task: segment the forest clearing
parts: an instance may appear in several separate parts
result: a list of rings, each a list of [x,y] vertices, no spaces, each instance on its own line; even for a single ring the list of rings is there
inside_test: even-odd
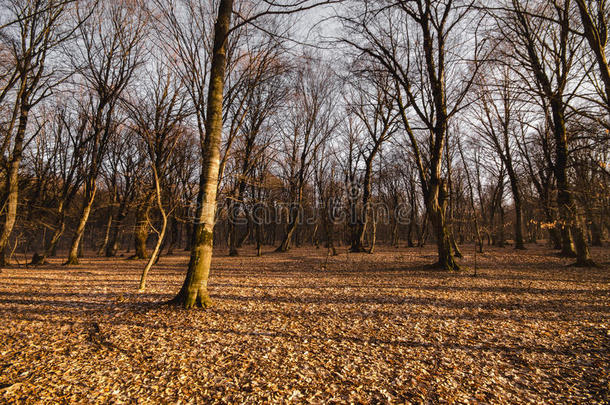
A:
[[[430,248],[396,249],[382,246],[375,255],[346,253],[328,258],[326,249],[298,248],[284,254],[267,251],[257,258],[254,249],[245,249],[240,257],[228,257],[226,249],[215,252],[209,286],[213,306],[201,312],[157,305],[172,298],[182,283],[188,255],[164,256],[150,274],[147,293],[136,293],[143,262],[121,258],[86,258],[78,266],[64,267],[58,258],[43,267],[3,269],[0,275],[0,402],[190,403],[380,403],[603,403],[609,401],[610,339],[610,248],[591,249],[599,268],[579,269],[542,246],[531,245],[526,253],[508,248],[491,248],[477,256],[477,275],[473,277],[473,248],[465,245],[462,272],[433,271],[427,266],[436,252]]]

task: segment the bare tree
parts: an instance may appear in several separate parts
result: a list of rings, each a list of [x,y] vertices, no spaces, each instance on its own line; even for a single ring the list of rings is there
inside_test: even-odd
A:
[[[74,200],[82,184],[83,158],[85,149],[87,117],[81,114],[77,115],[71,110],[70,105],[67,103],[58,107],[52,120],[47,122],[48,131],[53,137],[53,150],[49,160],[52,170],[52,177],[58,180],[59,184],[52,191],[55,218],[50,228],[52,235],[45,246],[42,254],[35,255],[37,260],[33,260],[33,264],[43,264],[47,257],[55,256],[58,243],[65,230],[67,212]]]
[[[147,227],[151,226],[157,235],[157,242],[142,272],[139,288],[140,293],[145,290],[147,274],[157,259],[166,234],[169,213],[175,208],[166,206],[163,201],[164,197],[163,192],[167,181],[166,172],[172,154],[182,134],[180,124],[187,115],[185,96],[180,84],[160,61],[156,67],[148,72],[148,84],[137,89],[137,93],[129,95],[124,104],[128,111],[133,127],[133,131],[141,137],[147,154],[152,177],[152,185],[156,207],[161,217],[161,224],[159,229],[153,227],[147,216]]]
[[[515,249],[524,249],[522,201],[520,190],[520,183],[515,160],[515,156],[517,152],[516,138],[519,134],[521,122],[519,115],[524,103],[520,101],[517,91],[512,84],[515,78],[507,67],[491,67],[483,71],[481,80],[474,92],[475,100],[473,115],[477,118],[472,124],[472,129],[478,137],[490,146],[492,151],[501,159],[506,169],[510,183],[515,212],[515,228],[514,233]]]
[[[413,156],[415,160],[428,215],[434,226],[438,253],[438,266],[446,270],[460,269],[455,259],[446,214],[448,192],[446,179],[441,175],[449,121],[462,109],[464,100],[473,82],[478,65],[474,63],[482,50],[475,31],[472,41],[466,46],[457,39],[469,29],[474,3],[470,1],[397,1],[387,5],[378,5],[370,1],[359,2],[365,11],[342,18],[350,36],[342,39],[362,54],[375,60],[393,77],[397,106],[405,130],[408,134]],[[454,47],[451,53],[446,50],[448,46]],[[357,35],[362,39],[358,42],[353,35]]]
[[[569,156],[569,138],[566,125],[566,115],[575,88],[573,67],[583,40],[572,32],[573,19],[571,14],[570,0],[554,3],[533,2],[526,5],[514,0],[507,5],[508,10],[500,17],[498,26],[504,39],[511,45],[507,58],[518,63],[526,71],[515,70],[516,74],[521,74],[526,83],[532,83],[530,91],[537,97],[545,112],[550,113],[545,117],[551,124],[555,147],[553,167],[558,191],[557,198],[562,226],[562,246],[564,254],[572,254],[576,248],[577,266],[593,265],[569,182],[568,174]]]
[[[364,166],[364,172],[362,176],[361,213],[351,218],[352,234],[350,252],[365,252],[364,239],[369,216],[372,183],[373,163],[380,153],[383,145],[397,130],[397,118],[392,91],[393,86],[392,79],[385,72],[377,70],[373,67],[370,72],[364,72],[353,77],[352,91],[348,97],[349,110],[361,123],[366,139],[360,149]]]
[[[592,51],[598,67],[599,76],[603,84],[603,89],[596,86],[601,97],[606,113],[610,112],[610,70],[608,63],[606,52],[608,37],[608,22],[610,18],[610,11],[606,0],[574,0],[578,8],[582,23],[583,33]],[[565,5],[568,9],[564,11],[569,13],[569,2]],[[610,125],[606,120],[606,126]]]
[[[86,171],[84,183],[84,197],[79,220],[73,237],[66,264],[77,264],[79,247],[91,210],[97,189],[98,175],[109,144],[109,140],[118,125],[115,115],[120,96],[131,80],[135,71],[142,61],[141,46],[144,35],[146,19],[140,4],[136,1],[127,7],[117,0],[104,3],[88,21],[79,28],[79,44],[74,63],[87,95],[81,106],[83,113],[89,117],[86,162]]]
[[[19,185],[19,170],[25,146],[33,139],[28,137],[27,128],[31,110],[50,94],[51,89],[59,83],[62,77],[55,74],[47,65],[47,58],[59,45],[70,37],[74,29],[65,21],[73,2],[46,0],[29,1],[23,0],[10,0],[2,2],[3,9],[7,11],[10,22],[3,26],[0,35],[3,51],[10,57],[5,61],[14,63],[2,68],[0,79],[2,86],[0,90],[0,105],[9,95],[13,98],[9,121],[2,128],[3,140],[0,146],[0,152],[7,162],[7,170],[3,205],[5,209],[0,238],[0,266],[5,264],[4,252],[6,248],[17,217]]]
[[[219,6],[215,27],[214,39],[207,104],[205,127],[206,136],[202,143],[202,171],[200,179],[197,210],[195,227],[192,236],[192,247],[188,270],[184,283],[179,293],[171,302],[186,308],[197,307],[207,307],[211,302],[207,289],[207,283],[212,255],[213,237],[213,231],[215,222],[216,200],[223,121],[223,97],[226,63],[226,50],[233,4],[233,0],[221,0]]]
[[[291,100],[287,113],[290,118],[288,122],[282,125],[281,131],[284,139],[284,150],[286,154],[283,168],[284,176],[288,183],[289,205],[287,215],[288,219],[283,239],[276,251],[285,252],[291,249],[293,236],[301,216],[304,189],[312,171],[312,162],[325,138],[331,134],[336,124],[333,114],[334,99],[336,95],[334,78],[330,73],[327,66],[323,65],[317,69],[312,67],[312,59],[304,58],[303,63],[307,62],[307,66],[298,67],[294,81],[295,85],[292,91]]]

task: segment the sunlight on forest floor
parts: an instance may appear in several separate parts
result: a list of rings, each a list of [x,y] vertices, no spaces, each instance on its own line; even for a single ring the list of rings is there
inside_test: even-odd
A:
[[[610,344],[610,248],[592,250],[601,268],[578,270],[546,248],[530,246],[525,252],[493,248],[478,256],[478,277],[473,277],[473,248],[469,245],[463,262],[470,268],[460,273],[445,273],[425,268],[435,257],[433,248],[381,248],[377,254],[344,254],[327,259],[326,249],[300,248],[285,254],[270,252],[258,259],[249,248],[239,257],[227,257],[225,251],[217,251],[210,280],[210,291],[215,304],[208,311],[189,311],[152,305],[170,299],[183,282],[188,256],[163,257],[151,272],[146,293],[137,294],[139,274],[145,262],[124,259],[83,258],[81,266],[61,267],[59,258],[40,268],[8,268],[0,274],[0,402],[136,402],[140,403],[177,402],[280,402],[343,403],[444,401],[498,403],[600,403],[609,400]]]

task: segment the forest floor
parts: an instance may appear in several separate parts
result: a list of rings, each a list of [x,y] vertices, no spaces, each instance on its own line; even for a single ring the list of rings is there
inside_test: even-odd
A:
[[[146,294],[136,293],[142,262],[123,259],[83,258],[81,266],[62,267],[59,259],[39,268],[4,268],[0,274],[0,402],[37,403],[261,403],[609,403],[610,395],[610,248],[592,250],[601,268],[577,269],[545,247],[530,246],[527,252],[492,248],[477,256],[478,274],[474,278],[472,245],[462,262],[471,268],[458,273],[439,272],[425,267],[435,259],[434,248],[380,248],[377,254],[342,254],[327,259],[326,249],[300,248],[285,254],[268,252],[259,258],[247,248],[240,257],[228,257],[221,248],[215,255],[209,286],[214,306],[206,311],[188,311],[154,304],[170,299],[182,284],[188,259],[186,255],[163,257],[151,273]]]

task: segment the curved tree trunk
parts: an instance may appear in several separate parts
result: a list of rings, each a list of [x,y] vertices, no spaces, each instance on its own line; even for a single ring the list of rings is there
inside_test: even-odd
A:
[[[162,202],[160,182],[157,170],[153,169],[153,173],[154,177],[157,207],[161,215],[162,219],[161,229],[158,233],[158,238],[150,257],[142,273],[139,286],[139,292],[144,292],[146,287],[146,281],[148,273],[152,267],[157,261],[165,237],[167,226],[167,215]]]
[[[292,241],[294,233],[297,227],[299,213],[298,208],[295,214],[293,209],[289,215],[289,222],[286,231],[285,235],[280,245],[276,250],[276,252],[286,252],[291,249],[292,245]]]
[[[56,250],[57,245],[59,241],[65,230],[65,205],[63,200],[59,202],[57,212],[58,210],[58,214],[52,235],[44,250],[42,255],[37,255],[36,260],[32,259],[32,265],[41,265],[46,262],[46,258],[55,256]]]
[[[105,252],[109,243],[109,240],[112,227],[113,219],[113,215],[112,211],[110,211],[108,217],[108,219],[106,227],[104,239],[98,250],[97,254],[98,256],[102,256]]]

